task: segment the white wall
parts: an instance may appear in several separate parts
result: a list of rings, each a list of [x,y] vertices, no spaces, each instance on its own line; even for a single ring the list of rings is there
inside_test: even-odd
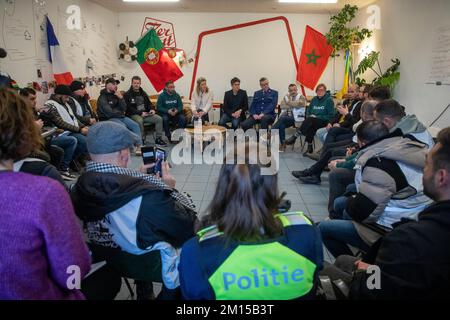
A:
[[[211,89],[215,94],[215,101],[223,100],[223,93],[231,87],[229,83],[232,77],[236,76],[241,79],[241,88],[246,89],[251,96],[255,90],[259,90],[259,79],[263,76],[268,77],[271,83],[271,87],[279,91],[281,95],[286,93],[288,84],[295,82],[296,72],[290,47],[284,25],[281,21],[222,33],[204,38],[197,77],[205,75]],[[117,43],[125,40],[127,36],[131,39],[137,40],[141,34],[145,17],[149,17],[174,23],[177,46],[185,50],[189,57],[194,57],[199,33],[204,31],[246,22],[268,18],[280,15],[241,13],[169,13],[156,12],[152,13],[119,13],[119,26],[117,37]],[[306,26],[308,24],[319,31],[325,33],[328,29],[329,15],[309,14],[285,14],[290,24],[296,48],[296,56],[298,60]],[[342,58],[336,58],[336,82],[333,76],[333,62],[331,58],[321,81],[327,84],[332,91],[341,89],[344,64]],[[181,68],[185,76],[176,83],[178,93],[188,97],[194,64]],[[134,75],[145,77],[137,63],[129,63],[121,62],[128,80]],[[155,93],[149,81],[144,81],[144,87],[150,94]],[[126,89],[128,83],[121,88]]]
[[[437,34],[437,28],[445,26],[450,27],[450,0],[430,0],[426,1],[420,0],[380,0],[375,3],[381,10],[381,30],[377,30],[368,42],[377,51],[381,51],[381,63],[384,70],[391,65],[390,58],[399,58],[401,62],[400,70],[401,79],[395,91],[395,98],[406,107],[408,113],[415,113],[424,124],[429,125],[450,102],[450,86],[439,86],[424,84],[429,81],[433,58],[433,48]],[[450,109],[446,114],[436,125],[442,128],[450,125]],[[368,15],[363,7],[356,22],[361,26],[365,25]],[[366,74],[368,80],[373,78],[373,73],[369,70]],[[447,64],[450,70],[450,59]]]
[[[50,18],[61,46],[65,60],[74,77],[100,76],[104,74],[120,73],[117,61],[116,43],[117,23],[117,14],[87,0],[46,0],[44,5],[40,5],[33,0],[15,0],[8,4],[3,0],[0,4],[0,46],[8,50],[8,58],[0,60],[0,69],[9,73],[18,83],[22,87],[33,81],[40,83],[53,80],[50,65],[48,61],[47,44],[45,26],[45,13]],[[69,15],[65,12],[67,7],[74,4],[80,6],[82,19],[82,30],[67,30],[66,21]],[[88,73],[86,69],[86,61],[89,57],[95,64],[94,71]],[[96,98],[101,86],[87,87],[91,95]],[[42,78],[38,78],[37,72],[39,68],[42,73]],[[29,35],[29,41],[24,38],[25,30]],[[39,93],[39,102],[46,98]]]

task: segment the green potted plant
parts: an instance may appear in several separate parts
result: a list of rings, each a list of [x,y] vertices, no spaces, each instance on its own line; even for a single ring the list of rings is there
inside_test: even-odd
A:
[[[372,31],[371,31],[366,28],[362,28],[362,29],[358,26],[354,27],[350,27],[349,24],[355,17],[358,11],[358,7],[347,4],[338,14],[331,16],[330,21],[330,29],[326,36],[328,42],[334,49],[333,55],[336,55],[337,52],[350,50],[351,46],[357,44],[361,43],[364,39],[368,38],[372,35]]]
[[[368,69],[372,70],[376,76],[371,83],[374,85],[383,86],[387,86],[393,91],[400,78],[400,72],[398,71],[400,64],[400,59],[391,59],[392,65],[383,73],[379,60],[380,52],[372,51],[361,61],[356,71],[355,72],[355,76],[361,75],[365,73]],[[359,85],[363,85],[367,82],[363,79],[357,77],[355,82]]]

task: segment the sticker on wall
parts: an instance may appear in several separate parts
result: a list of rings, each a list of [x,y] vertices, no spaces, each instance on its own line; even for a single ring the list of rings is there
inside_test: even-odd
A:
[[[42,92],[44,94],[48,94],[49,90],[48,83],[47,81],[43,81],[41,84]]]
[[[151,29],[155,29],[158,36],[161,40],[165,48],[177,48],[174,26],[172,23],[148,17],[146,17],[144,23],[142,30],[141,35],[144,35],[147,31]]]

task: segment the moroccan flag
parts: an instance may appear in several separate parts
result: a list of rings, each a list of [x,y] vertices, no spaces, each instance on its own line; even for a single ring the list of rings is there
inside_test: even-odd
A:
[[[154,29],[150,29],[136,44],[138,51],[137,60],[140,65],[157,92],[159,92],[164,88],[167,81],[176,81],[184,75],[165,49],[162,42]]]
[[[298,64],[297,81],[309,89],[314,90],[319,80],[327,65],[329,58],[334,49],[328,44],[325,36],[319,32],[307,25],[306,30],[305,37],[303,42],[299,65]]]
[[[63,57],[59,42],[54,32],[54,29],[47,15],[46,19],[47,25],[47,35],[49,55],[49,59],[52,65],[53,72],[56,83],[60,85],[70,85],[73,81],[73,77],[66,64]]]

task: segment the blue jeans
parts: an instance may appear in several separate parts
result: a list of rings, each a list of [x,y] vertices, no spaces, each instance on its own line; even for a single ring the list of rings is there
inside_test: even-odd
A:
[[[169,140],[171,140],[170,123],[176,123],[178,126],[178,128],[185,128],[186,126],[186,120],[183,114],[178,113],[174,116],[172,116],[168,114],[163,114],[161,115],[163,119],[163,125],[166,136]]]
[[[64,150],[64,155],[59,169],[63,171],[65,171],[70,168],[69,167],[71,162],[74,158],[75,151],[78,143],[76,138],[72,136],[66,135],[61,135],[57,137],[52,139],[51,144],[54,145],[58,146]]]
[[[232,126],[233,131],[234,130],[238,129],[241,121],[241,118],[235,118],[225,113],[224,113],[219,121],[218,125],[226,128],[229,129],[228,125],[226,124],[229,122],[231,122]]]
[[[76,138],[77,142],[77,144],[73,158],[74,159],[78,159],[79,157],[88,153],[87,146],[86,137],[83,135],[79,133],[70,133],[68,136]]]
[[[322,128],[321,128],[317,130],[316,135],[322,143],[323,145],[327,137],[329,131],[328,131],[326,127]]]
[[[343,219],[344,217],[344,213],[346,209],[347,205],[348,199],[346,196],[342,196],[337,198],[336,198],[334,202],[334,211],[335,215],[334,219]]]
[[[291,127],[295,126],[295,122],[294,117],[290,116],[282,115],[274,125],[271,129],[278,129],[279,131],[280,142],[282,145],[285,141],[286,136],[285,131],[285,129]]]
[[[140,143],[138,143],[139,146],[142,145],[142,133],[139,124],[127,117],[123,117],[125,118],[112,118],[108,120],[111,121],[112,121],[126,126],[128,130],[132,131],[133,133],[137,135],[140,139],[139,138]]]
[[[367,252],[370,248],[362,239],[357,232],[356,228],[351,220],[327,220],[321,222],[318,226],[322,236],[323,242],[326,247],[335,258],[339,257],[341,255],[354,255],[348,246],[349,245]],[[350,218],[347,215],[346,218]]]

